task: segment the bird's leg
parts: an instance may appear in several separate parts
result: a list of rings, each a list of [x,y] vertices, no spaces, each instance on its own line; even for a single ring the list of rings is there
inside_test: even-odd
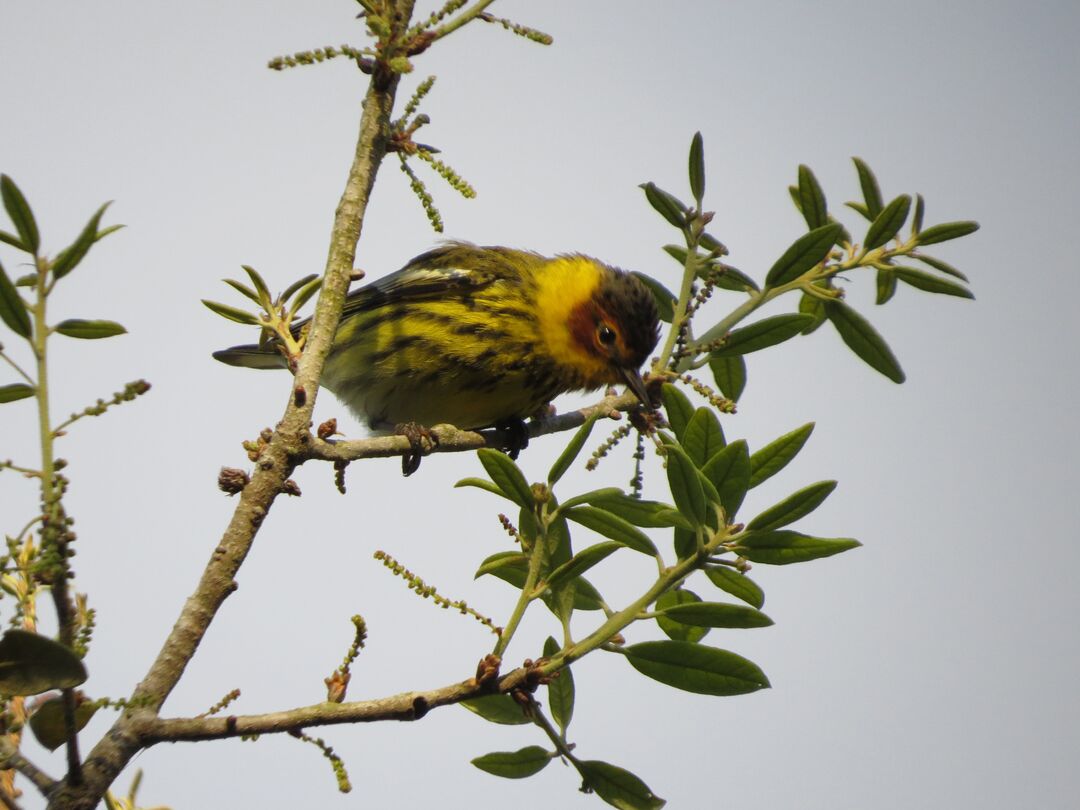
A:
[[[411,450],[402,456],[402,470],[403,476],[407,477],[414,473],[419,467],[423,456],[429,454],[438,444],[438,438],[429,428],[414,422],[398,423],[394,429],[394,434],[403,436],[409,441]]]
[[[498,421],[494,427],[504,432],[505,440],[505,449],[511,459],[517,459],[519,452],[527,447],[529,442],[528,430],[524,420],[517,418],[512,418]]]

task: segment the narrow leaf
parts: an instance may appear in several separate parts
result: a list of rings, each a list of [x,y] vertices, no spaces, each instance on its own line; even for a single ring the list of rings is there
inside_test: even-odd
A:
[[[82,339],[98,339],[110,337],[126,333],[128,331],[121,325],[113,321],[101,320],[67,319],[57,324],[54,330],[58,333],[70,337]]]
[[[288,308],[291,315],[295,315],[315,294],[321,288],[322,282],[322,278],[317,276],[300,287]]]
[[[17,249],[25,252],[29,252],[25,244],[16,236],[0,229],[0,242],[6,243]]]
[[[524,715],[522,708],[508,694],[492,694],[460,701],[460,705],[477,715],[490,722],[505,725],[521,725],[533,722]]]
[[[547,685],[548,693],[548,704],[552,715],[564,735],[573,717],[575,697],[575,690],[573,677],[570,666],[566,666],[553,674]],[[550,659],[560,650],[560,646],[554,638],[550,637],[545,642],[543,650],[544,657]]]
[[[681,440],[687,426],[694,413],[694,408],[687,396],[675,386],[666,382],[662,387],[661,393],[667,420],[677,439]]]
[[[924,291],[970,299],[974,298],[973,292],[957,283],[944,279],[914,268],[906,267],[897,267],[895,271],[896,277],[900,280],[911,286]]]
[[[622,810],[658,810],[666,804],[664,800],[655,795],[645,783],[635,775],[621,768],[599,760],[579,761],[577,765],[586,786],[594,791],[605,802]]]
[[[29,339],[32,333],[32,326],[26,307],[3,267],[0,264],[0,319],[14,332],[20,336]]]
[[[454,484],[454,488],[474,487],[511,500],[509,496],[505,493],[495,484],[488,480],[477,477],[468,477],[460,480]]]
[[[804,328],[802,335],[808,335],[816,331],[826,319],[824,305],[824,301],[815,296],[804,292],[800,299],[799,308],[799,312],[805,315],[809,315],[812,319],[808,326]]]
[[[728,521],[732,521],[740,506],[748,489],[751,472],[750,454],[745,440],[739,439],[729,444],[710,459],[701,470],[714,485],[718,493]]]
[[[711,356],[724,357],[734,355],[743,355],[773,346],[795,337],[805,330],[815,320],[812,316],[799,313],[788,313],[769,317],[730,332],[724,344],[712,352]]]
[[[727,566],[717,566],[705,567],[705,574],[714,585],[724,591],[759,609],[763,606],[765,599],[764,591],[752,580],[747,576],[738,572]]]
[[[534,501],[531,489],[520,468],[506,455],[500,451],[489,448],[483,448],[477,451],[478,457],[492,481],[504,492],[509,499],[526,509],[533,509]]]
[[[769,680],[756,664],[734,653],[690,642],[669,640],[644,642],[626,647],[625,652],[629,663],[642,674],[673,687],[696,693],[723,696],[745,694],[769,687]]]
[[[912,233],[918,235],[922,229],[925,210],[925,200],[921,194],[916,194],[915,203],[915,210],[912,223]]]
[[[870,219],[876,218],[883,206],[883,201],[877,180],[871,169],[861,158],[855,157],[853,160],[858,173],[860,183],[865,203]]]
[[[939,271],[947,274],[966,282],[968,281],[967,276],[949,264],[939,259],[920,253],[912,253],[911,258],[916,259]]]
[[[864,203],[855,201],[848,201],[843,204],[857,212],[869,221],[873,221],[874,217],[870,213],[869,209]]]
[[[876,294],[875,305],[882,305],[888,302],[894,295],[897,285],[897,276],[892,268],[887,269],[879,268],[876,272]]]
[[[781,470],[799,453],[814,429],[814,423],[810,422],[780,437],[754,453],[750,458],[751,472],[748,488],[754,488]]]
[[[598,418],[598,414],[587,419],[575,434],[550,469],[547,480],[550,486],[557,483],[578,457]]]
[[[316,274],[308,274],[289,285],[281,295],[281,301],[286,302],[300,289],[310,284],[321,277]]]
[[[666,609],[666,616],[682,624],[698,627],[745,629],[765,627],[775,623],[767,615],[751,607],[725,603],[696,601],[675,605]]]
[[[751,531],[744,534],[738,541],[735,551],[753,562],[772,565],[783,565],[803,562],[830,556],[861,546],[857,540],[846,538],[818,538],[787,530],[778,531]]]
[[[674,306],[677,300],[673,293],[657,280],[643,273],[632,271],[631,275],[637,277],[651,292],[657,307],[658,314],[661,320],[666,323],[671,323],[674,316]]]
[[[687,223],[686,212],[688,208],[672,195],[657,187],[652,181],[641,185],[650,204],[670,224],[677,228],[682,229],[686,227]]]
[[[259,273],[253,267],[246,265],[242,265],[242,268],[248,276],[251,281],[253,286],[259,297],[259,303],[265,307],[269,307],[273,301],[267,285]]]
[[[22,243],[28,252],[36,254],[40,246],[40,235],[31,209],[24,196],[12,179],[4,173],[0,178],[0,194],[5,208],[14,225]]]
[[[587,502],[597,507],[620,517],[634,526],[656,528],[670,527],[681,524],[677,512],[672,505],[655,501],[638,499],[627,495],[620,490],[609,494],[598,489],[598,494]]]
[[[231,321],[246,325],[259,325],[259,321],[253,314],[228,305],[223,304],[205,299],[201,302],[210,310]]]
[[[800,202],[800,209],[807,223],[808,228],[812,230],[828,223],[826,199],[822,189],[811,169],[805,165],[800,165],[798,171],[798,194]]]
[[[727,356],[723,355],[710,354],[709,365],[716,383],[720,391],[724,396],[736,402],[746,387],[747,375],[746,363],[742,355]]]
[[[607,509],[593,506],[580,506],[563,512],[564,516],[622,545],[644,554],[655,556],[658,552],[651,540],[642,532],[630,523]]]
[[[911,197],[905,194],[897,197],[878,213],[868,229],[864,242],[864,249],[871,250],[883,246],[896,235],[906,221],[911,205]]]
[[[680,588],[676,590],[667,591],[656,600],[656,609],[662,613],[657,616],[657,623],[660,629],[670,638],[674,640],[693,642],[698,642],[709,632],[708,628],[681,623],[669,615],[666,611],[675,606],[690,603],[701,603],[700,597],[691,591]]]
[[[556,568],[547,578],[547,584],[554,589],[579,576],[619,549],[625,547],[620,543],[609,541],[587,547],[573,556],[570,560]]]
[[[792,523],[815,510],[836,488],[838,482],[830,480],[818,482],[799,490],[778,503],[762,512],[747,524],[747,529],[770,530],[777,529]]]
[[[667,449],[667,477],[672,495],[679,512],[689,519],[697,526],[705,526],[707,518],[708,510],[706,499],[696,466],[681,447],[668,444]]]
[[[533,745],[511,752],[494,752],[472,759],[471,764],[488,773],[505,778],[519,779],[531,776],[543,769],[551,760],[551,756],[543,747]]]
[[[726,445],[724,434],[720,423],[715,413],[711,408],[702,407],[697,409],[686,427],[681,444],[691,459],[698,468],[703,467],[707,460]]]
[[[824,260],[829,254],[843,229],[839,223],[830,223],[814,229],[798,238],[771,267],[766,278],[766,286],[778,286],[794,280]]]
[[[524,570],[528,567],[528,557],[523,553],[515,551],[503,551],[489,556],[481,564],[474,575],[474,579],[487,574],[498,575],[498,571],[506,567],[518,568]]]
[[[83,663],[73,651],[61,643],[33,632],[13,629],[5,632],[0,642],[0,693],[9,696],[21,696],[38,694],[49,690],[74,687],[84,682],[88,676]]]
[[[703,140],[700,132],[696,132],[691,143],[689,155],[689,181],[692,194],[700,208],[705,189],[705,171],[703,153]]]
[[[52,264],[52,271],[55,278],[62,278],[74,269],[86,255],[91,247],[100,237],[98,229],[102,216],[111,203],[107,201],[94,213],[77,238],[70,246],[59,253]]]
[[[262,305],[256,292],[252,290],[240,282],[235,280],[226,278],[221,280],[242,295],[261,307]]]
[[[931,245],[959,238],[973,233],[979,229],[979,223],[972,221],[956,221],[932,226],[922,231],[918,237],[918,244],[923,245]]]
[[[35,391],[34,387],[21,383],[15,383],[2,386],[0,386],[0,404],[6,403],[28,398],[34,395]]]
[[[854,353],[870,366],[898,384],[905,380],[905,375],[896,358],[884,340],[863,316],[841,301],[826,303],[826,313],[844,342]]]

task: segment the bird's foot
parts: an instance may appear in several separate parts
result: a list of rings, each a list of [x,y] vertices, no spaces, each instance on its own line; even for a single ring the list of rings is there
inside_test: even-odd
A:
[[[520,452],[528,446],[529,442],[528,430],[525,421],[521,419],[505,419],[496,423],[496,428],[504,432],[505,442],[505,450],[511,459],[517,459]]]
[[[409,442],[411,450],[402,456],[402,470],[403,476],[408,477],[417,471],[423,457],[433,451],[439,444],[437,436],[428,428],[415,422],[399,423],[394,427],[394,434],[404,436]]]

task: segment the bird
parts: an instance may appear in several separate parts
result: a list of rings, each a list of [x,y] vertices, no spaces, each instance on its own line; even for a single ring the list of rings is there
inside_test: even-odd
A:
[[[658,310],[651,290],[634,275],[577,252],[547,257],[535,252],[452,241],[415,257],[399,270],[349,293],[320,382],[376,433],[397,432],[409,435],[445,423],[467,430],[522,425],[525,418],[536,415],[560,394],[623,383],[647,406],[650,400],[639,369],[657,345],[659,334]],[[285,368],[287,359],[273,341],[218,350],[212,357],[228,365],[257,368]],[[303,333],[308,320],[292,325],[294,336]]]

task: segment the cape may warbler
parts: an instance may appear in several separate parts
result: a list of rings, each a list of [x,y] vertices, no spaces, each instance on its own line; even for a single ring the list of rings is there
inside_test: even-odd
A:
[[[644,403],[648,399],[639,371],[658,341],[658,313],[650,291],[634,276],[582,255],[562,255],[552,258],[520,250],[452,243],[418,256],[397,272],[353,291],[348,297],[321,382],[374,430],[387,430],[405,422],[428,427],[446,422],[467,430],[531,417],[561,392],[595,389],[607,384],[626,383]],[[238,346],[214,353],[214,358],[232,365],[260,368],[284,368],[284,357],[271,345]]]

